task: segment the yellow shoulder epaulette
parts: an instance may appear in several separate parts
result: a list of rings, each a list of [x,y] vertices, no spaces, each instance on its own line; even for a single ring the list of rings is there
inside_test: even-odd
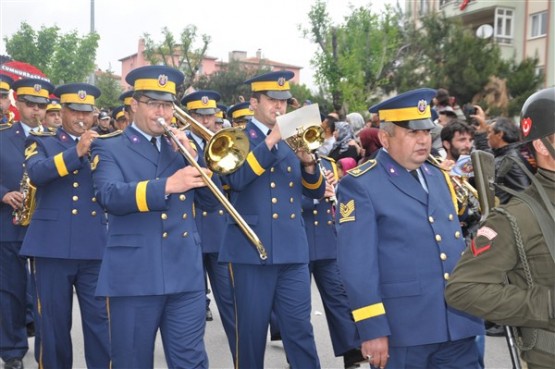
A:
[[[0,131],[5,130],[11,127],[12,125],[12,124],[8,122],[9,123],[4,123],[0,124]]]
[[[98,138],[104,139],[114,137],[119,135],[123,133],[123,131],[121,130],[117,130],[107,134],[99,135]]]
[[[320,155],[320,158],[323,158],[331,162],[336,162],[336,160],[330,157],[322,155]]]
[[[39,131],[41,132],[34,131],[30,131],[30,135],[31,134],[34,136],[43,136],[41,137],[50,136],[55,136],[56,134],[56,132],[50,131]]]
[[[346,172],[350,175],[357,177],[365,173],[371,169],[376,166],[377,162],[375,159],[371,159],[360,165]]]

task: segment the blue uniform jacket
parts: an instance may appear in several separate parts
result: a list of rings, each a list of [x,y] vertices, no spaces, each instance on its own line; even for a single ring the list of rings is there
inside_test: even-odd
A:
[[[75,141],[62,129],[58,129],[57,133],[45,136],[28,135],[26,142],[26,166],[31,182],[37,187],[36,200],[36,209],[34,213],[21,249],[21,255],[68,259],[101,260],[106,241],[106,218],[94,195],[91,173],[91,166],[87,156],[78,158]]]
[[[349,175],[343,178],[338,189],[339,210],[337,215],[338,245],[338,260],[355,321],[362,341],[389,335],[389,343],[393,346],[411,346],[443,342],[483,334],[483,325],[480,320],[447,306],[444,297],[444,290],[448,279],[465,247],[451,193],[442,172],[428,163],[422,164],[421,169],[429,190],[428,195],[409,172],[398,164],[383,149],[378,152],[377,158],[349,171]]]
[[[200,239],[195,223],[193,210],[195,202],[211,210],[218,202],[208,188],[204,188],[166,196],[165,189],[167,177],[189,164],[181,154],[174,151],[167,139],[161,139],[161,152],[157,152],[141,133],[129,125],[122,134],[112,138],[95,140],[92,150],[93,177],[99,201],[107,210],[109,223],[108,240],[100,271],[97,289],[98,296],[126,296],[159,295],[204,290],[204,282]]]
[[[20,187],[20,182],[23,175],[23,170],[25,143],[25,135],[21,123],[17,122],[10,127],[5,126],[0,129],[0,200],[9,192],[14,191],[19,191]],[[27,227],[17,226],[13,224],[12,207],[0,201],[0,243],[1,242],[23,241]]]
[[[303,196],[302,204],[303,212],[303,217],[308,241],[310,261],[332,259],[336,259],[337,255],[337,238],[332,211],[332,205],[328,199],[324,199],[316,200]],[[321,157],[320,161],[322,166],[327,170],[332,171],[337,179],[337,171],[334,160],[330,158]]]
[[[236,172],[223,177],[230,187],[230,196],[232,204],[261,240],[268,254],[267,264],[300,263],[309,263],[307,239],[301,212],[302,195],[312,198],[322,198],[325,188],[325,182],[318,168],[313,175],[304,171],[298,158],[285,142],[281,141],[276,148],[269,150],[264,141],[266,136],[257,127],[250,121],[244,129],[249,138],[251,148],[246,161]],[[220,251],[219,261],[252,264],[261,264],[262,262],[255,248],[230,216],[228,219],[225,240]]]

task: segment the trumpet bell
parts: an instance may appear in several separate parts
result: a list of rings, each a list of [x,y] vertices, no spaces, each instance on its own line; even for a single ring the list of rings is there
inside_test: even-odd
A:
[[[235,172],[244,162],[249,151],[249,142],[245,133],[239,128],[235,128],[231,127],[220,130],[208,141],[204,157],[206,163],[209,168],[215,172],[222,174],[229,174]]]

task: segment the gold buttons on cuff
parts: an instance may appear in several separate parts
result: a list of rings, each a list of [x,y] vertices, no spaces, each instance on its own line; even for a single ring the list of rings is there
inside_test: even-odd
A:
[[[428,219],[430,223],[434,223],[434,218],[431,216],[429,216]]]
[[[279,215],[276,213],[275,212],[272,216],[273,219],[278,219]]]
[[[79,187],[79,183],[78,182],[74,182],[73,185],[74,188],[78,188]]]
[[[79,197],[78,199],[78,196],[73,196],[72,199],[74,201],[78,201]]]
[[[458,239],[461,237],[461,233],[460,231],[456,231],[455,234],[455,238]]]
[[[276,204],[278,200],[276,199],[278,198],[272,198],[271,202],[274,204]]]
[[[440,259],[443,261],[447,260],[447,256],[446,254],[442,252],[440,255]]]
[[[161,219],[164,220],[166,220],[168,217],[166,213],[162,213],[161,215]]]
[[[96,211],[92,211],[91,214],[92,216],[96,216],[97,212]]]
[[[437,242],[441,242],[442,238],[441,235],[437,234],[435,235],[435,239]]]
[[[450,274],[448,273],[444,273],[444,278],[445,280],[449,280],[450,276]]]
[[[448,217],[448,218],[451,222],[454,218],[453,214],[449,214]]]
[[[276,186],[277,185],[273,182],[271,182],[270,185],[271,188],[275,188]]]
[[[181,201],[185,201],[186,199],[186,195],[182,194],[180,195],[179,196],[179,200]]]
[[[220,216],[224,215],[224,211],[220,209],[218,212],[218,213]]]
[[[73,215],[77,215],[78,214],[78,210],[77,209],[73,209],[72,212]]]
[[[162,238],[167,238],[168,237],[168,233],[167,232],[163,232],[162,234]]]

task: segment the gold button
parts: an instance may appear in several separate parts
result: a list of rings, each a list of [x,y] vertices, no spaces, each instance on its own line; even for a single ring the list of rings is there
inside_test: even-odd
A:
[[[456,231],[455,234],[455,238],[458,239],[462,236],[461,235],[460,231]]]
[[[270,170],[270,172],[273,172],[271,173],[275,172],[275,168],[273,167],[271,167]]]
[[[78,201],[79,197],[78,199],[78,196],[74,196],[72,197],[73,201]]]
[[[297,218],[296,217],[296,214],[292,213],[294,214],[291,214],[290,218],[293,219]]]
[[[181,201],[185,201],[186,199],[186,195],[182,194],[180,195],[179,196],[179,200]]]
[[[448,217],[448,218],[451,222],[454,218],[453,214],[449,214]]]
[[[94,202],[98,201],[97,200],[96,197],[92,197],[91,201]]]
[[[78,170],[74,170],[73,173],[74,175],[78,174]]]
[[[331,214],[331,209],[329,209],[325,212],[328,214]]]
[[[447,256],[446,254],[442,252],[440,255],[440,259],[444,261],[447,260]]]
[[[430,215],[428,219],[430,223],[433,223],[434,222],[434,218],[431,216]]]
[[[437,234],[435,235],[435,239],[437,242],[441,242],[442,238],[441,239],[441,235]]]
[[[187,231],[182,234],[182,236],[185,237],[183,238],[188,237],[188,232]]]
[[[96,216],[97,212],[96,211],[92,211],[91,214],[92,216]]]
[[[272,200],[271,200],[273,204],[276,204],[278,200],[276,199],[278,198],[272,198]]]
[[[278,217],[279,217],[277,213],[274,213],[272,217],[274,218],[272,219],[278,219]]]
[[[319,222],[318,221],[314,221],[314,225],[317,226],[318,226]]]
[[[291,172],[292,170],[292,169],[289,165],[287,168],[287,172]]]
[[[330,220],[328,220],[327,223],[329,225],[333,225],[333,222]]]
[[[292,182],[291,183],[290,181],[289,186],[291,189],[294,185],[294,183]]]
[[[168,233],[167,232],[163,232],[162,236],[163,238],[167,238],[168,237]]]
[[[224,211],[220,209],[218,212],[218,213],[220,216],[224,215]]]
[[[294,198],[292,198],[294,197],[290,198],[290,203],[294,203]]]
[[[77,215],[78,214],[78,210],[77,209],[73,209],[72,212],[73,215]]]
[[[319,212],[315,209],[314,211],[313,209],[313,215],[317,215],[318,213]]]
[[[203,211],[202,214],[205,218],[207,216],[207,212],[205,211]]]
[[[74,188],[78,188],[79,187],[79,183],[78,182],[74,182],[73,185]]]
[[[168,217],[166,213],[162,213],[161,215],[161,219],[164,220],[166,220]]]
[[[270,186],[271,188],[275,188],[276,186],[277,185],[273,182],[271,182]]]
[[[187,213],[184,213],[182,217],[183,219],[187,219],[188,216]]]
[[[444,278],[445,280],[449,280],[450,275],[448,274],[450,273],[444,273]]]

